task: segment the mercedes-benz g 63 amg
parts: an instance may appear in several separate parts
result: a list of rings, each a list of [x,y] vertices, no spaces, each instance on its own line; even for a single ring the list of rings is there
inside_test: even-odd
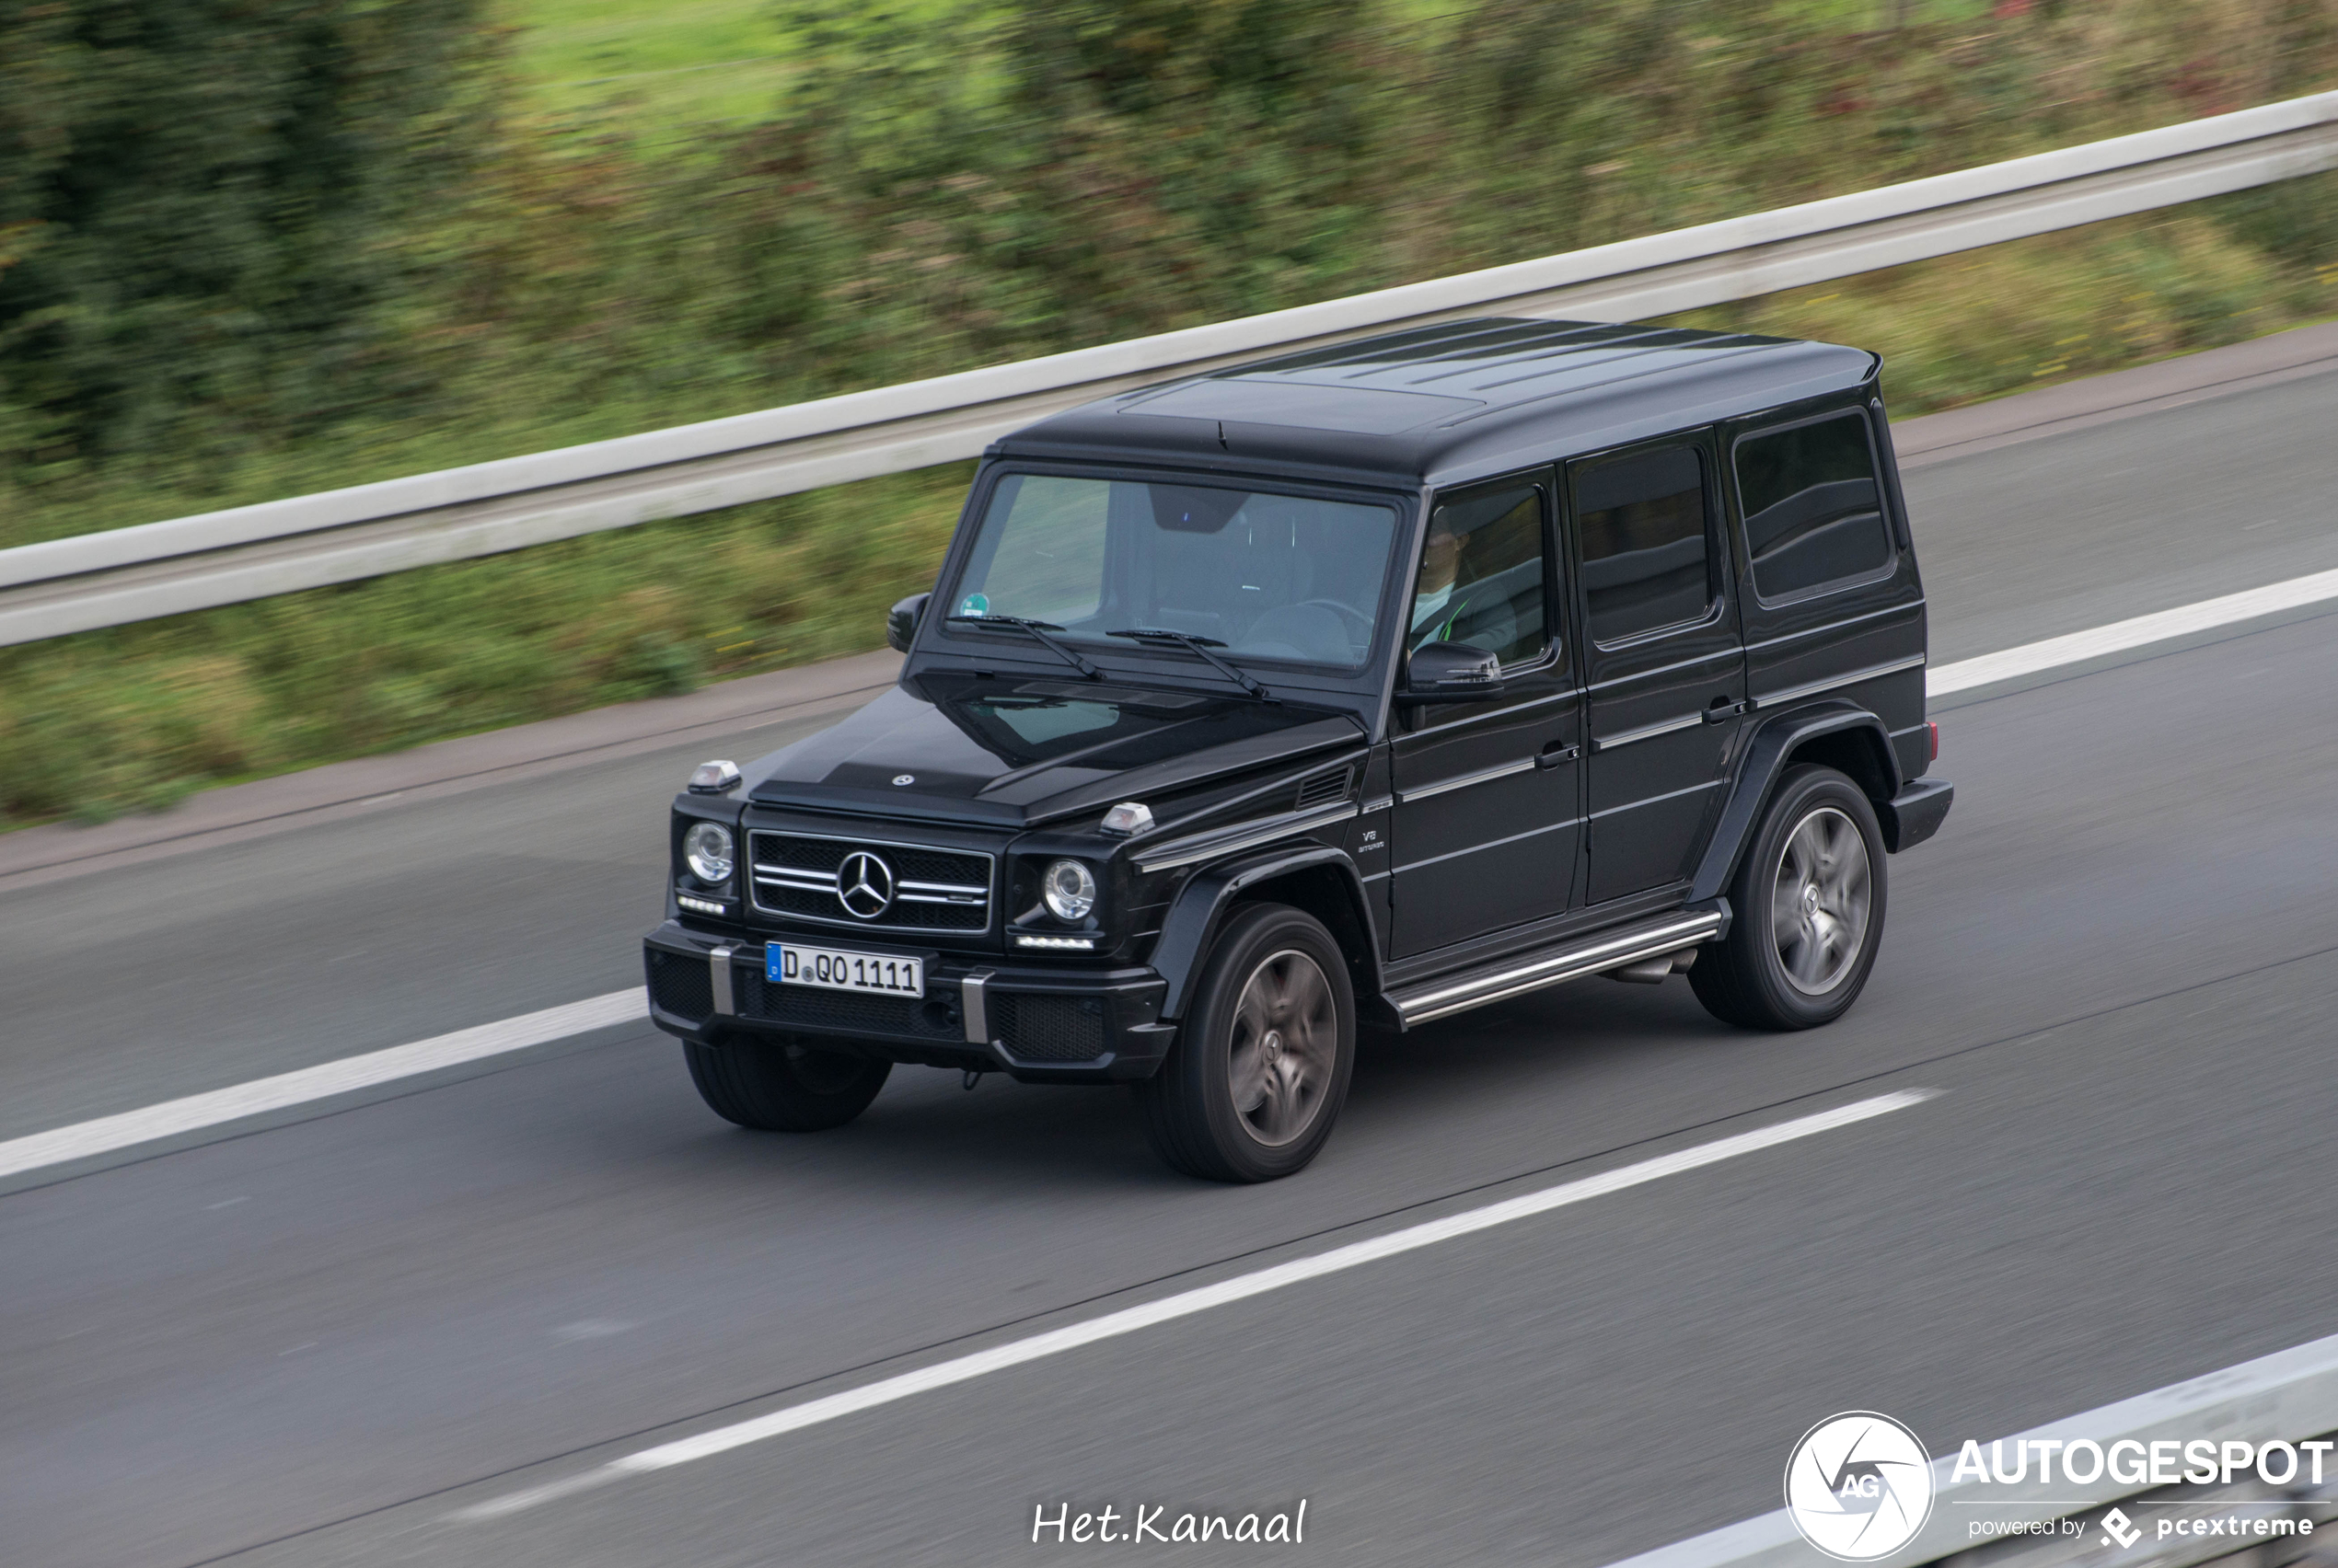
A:
[[[1826,344],[1634,326],[1481,318],[1402,331],[1117,395],[1039,421],[989,449],[932,591],[894,607],[887,638],[907,658],[897,687],[828,731],[748,765],[707,763],[673,803],[668,918],[645,940],[654,1021],[684,1041],[690,1073],[716,1113],[750,1127],[811,1131],[851,1120],[901,1062],[1044,1082],[1132,1084],[1152,1141],[1171,1165],[1199,1177],[1254,1182],[1298,1170],[1323,1147],[1347,1091],[1360,1029],[1399,1031],[1584,975],[1686,980],[1712,1014],[1743,1027],[1800,1030],[1839,1017],[1866,983],[1885,920],[1886,858],[1931,836],[1951,802],[1925,713],[1926,608],[1871,352]]]

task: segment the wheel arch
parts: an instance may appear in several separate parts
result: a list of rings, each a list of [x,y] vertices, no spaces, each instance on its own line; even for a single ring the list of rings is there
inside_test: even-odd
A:
[[[1168,983],[1160,1015],[1166,1021],[1181,1018],[1213,940],[1234,908],[1253,903],[1282,903],[1304,911],[1324,924],[1346,959],[1360,1008],[1381,992],[1379,955],[1360,873],[1343,850],[1309,843],[1259,852],[1201,870],[1189,879],[1171,906],[1152,951],[1152,966]]]
[[[1881,812],[1899,791],[1899,769],[1881,720],[1812,734],[1794,744],[1784,756],[1778,771],[1804,762],[1824,765],[1850,777]]]
[[[1696,871],[1688,899],[1693,904],[1715,898],[1726,891],[1747,845],[1751,842],[1777,780],[1788,768],[1802,763],[1818,763],[1846,774],[1866,793],[1881,817],[1886,814],[1903,782],[1883,721],[1871,712],[1846,702],[1832,702],[1773,716],[1762,721],[1744,747],[1723,811]]]

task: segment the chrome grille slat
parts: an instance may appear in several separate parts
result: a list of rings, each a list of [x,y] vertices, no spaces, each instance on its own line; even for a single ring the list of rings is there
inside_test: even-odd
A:
[[[925,931],[969,936],[988,931],[997,857],[989,851],[835,835],[814,835],[770,829],[748,830],[751,897],[759,913],[837,928],[880,932]],[[852,855],[864,851],[879,858],[894,876],[891,903],[873,919],[857,917],[844,905],[840,870]]]

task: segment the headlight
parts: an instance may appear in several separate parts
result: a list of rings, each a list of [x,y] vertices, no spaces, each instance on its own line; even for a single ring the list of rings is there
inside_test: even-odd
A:
[[[727,882],[735,870],[733,836],[727,828],[711,822],[700,822],[689,830],[683,841],[684,857],[692,873],[704,882],[713,884]]]
[[[1051,913],[1061,921],[1075,922],[1085,918],[1095,905],[1096,883],[1093,874],[1084,863],[1071,859],[1059,859],[1049,864],[1043,874],[1042,884],[1044,902]]]

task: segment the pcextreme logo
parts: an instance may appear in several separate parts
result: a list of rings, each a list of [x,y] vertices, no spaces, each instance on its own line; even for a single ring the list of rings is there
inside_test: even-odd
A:
[[[1868,1562],[1888,1555],[1914,1539],[1930,1515],[1934,1497],[1930,1458],[1916,1435],[1901,1423],[1873,1412],[1848,1412],[1833,1416],[1812,1427],[1795,1447],[1784,1475],[1787,1512],[1798,1530],[1813,1548],[1841,1562]]]

